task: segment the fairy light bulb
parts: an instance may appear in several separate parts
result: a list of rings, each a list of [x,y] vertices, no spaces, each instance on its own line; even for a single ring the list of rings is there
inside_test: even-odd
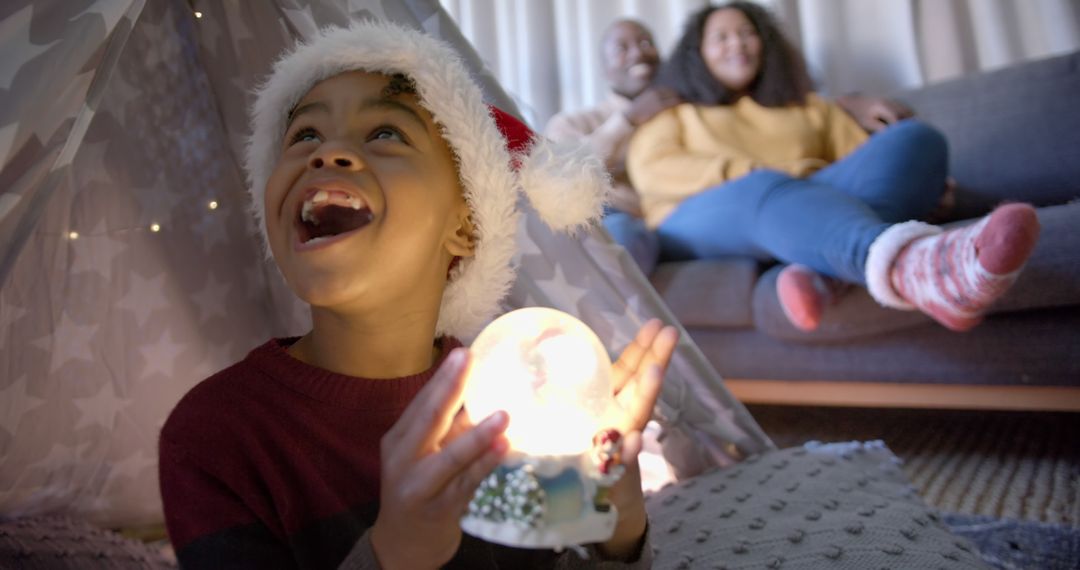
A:
[[[506,434],[512,450],[531,456],[580,454],[590,449],[593,436],[603,425],[614,404],[611,389],[611,363],[606,351],[594,333],[582,321],[555,309],[533,307],[514,311],[497,319],[485,328],[471,346],[472,358],[464,392],[464,406],[471,419],[477,422],[498,410],[506,410],[510,419]]]
[[[157,223],[152,223],[150,226],[150,230],[155,233],[159,232],[161,230],[161,226]]]
[[[216,210],[219,206],[219,203],[215,200],[211,200],[208,204],[208,209],[212,210]]]

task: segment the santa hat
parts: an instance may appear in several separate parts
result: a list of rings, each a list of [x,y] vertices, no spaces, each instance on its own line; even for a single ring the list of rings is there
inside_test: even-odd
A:
[[[419,103],[429,111],[456,156],[464,197],[471,210],[476,242],[474,257],[462,259],[453,269],[443,296],[436,333],[471,338],[498,313],[499,304],[511,287],[515,271],[511,264],[516,248],[519,192],[526,195],[541,219],[554,230],[571,232],[600,216],[610,183],[601,160],[577,145],[559,145],[535,136],[526,126],[506,113],[485,104],[480,90],[458,55],[450,46],[418,31],[383,22],[363,22],[347,28],[327,28],[284,54],[274,65],[270,77],[257,89],[251,115],[252,134],[246,150],[245,165],[254,213],[266,244],[264,195],[266,183],[278,159],[280,142],[286,130],[287,114],[316,83],[340,73],[357,70],[386,74],[404,74],[414,82]]]

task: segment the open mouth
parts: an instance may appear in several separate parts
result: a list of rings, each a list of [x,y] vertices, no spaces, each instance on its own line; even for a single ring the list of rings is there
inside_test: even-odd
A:
[[[636,78],[645,78],[651,76],[654,67],[652,64],[645,62],[637,63],[631,66],[628,70],[629,75]]]
[[[341,191],[321,189],[310,194],[301,205],[296,221],[299,243],[309,245],[324,241],[361,229],[373,220],[373,213],[364,201]]]

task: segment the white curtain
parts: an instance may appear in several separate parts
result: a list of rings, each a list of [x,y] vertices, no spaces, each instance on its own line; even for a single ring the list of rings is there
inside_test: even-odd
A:
[[[773,9],[790,38],[802,49],[820,90],[830,95],[857,91],[882,95],[979,71],[1080,49],[1080,0],[758,0]],[[622,17],[638,18],[652,29],[663,56],[670,53],[689,14],[710,2],[706,0],[549,0],[439,0],[505,88],[513,96],[532,125],[541,128],[554,112],[591,106],[607,96],[599,55],[599,35],[612,20]]]

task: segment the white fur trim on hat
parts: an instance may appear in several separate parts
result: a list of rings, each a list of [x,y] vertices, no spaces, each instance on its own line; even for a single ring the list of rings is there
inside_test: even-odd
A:
[[[362,22],[347,28],[328,28],[290,50],[275,63],[268,79],[257,89],[251,115],[251,134],[244,159],[254,214],[266,245],[264,196],[266,183],[279,157],[280,142],[286,130],[287,114],[317,82],[344,72],[358,70],[387,74],[402,73],[413,79],[420,103],[429,111],[458,160],[458,169],[465,200],[471,209],[476,241],[474,257],[462,259],[452,272],[442,300],[436,333],[466,338],[473,336],[495,315],[515,276],[511,265],[520,213],[516,207],[519,187],[523,187],[543,219],[553,221],[553,229],[570,229],[600,215],[595,187],[573,199],[566,190],[583,186],[564,170],[557,170],[561,160],[534,159],[531,155],[516,157],[521,164],[528,165],[526,178],[519,178],[512,169],[510,153],[477,84],[473,81],[457,53],[445,43],[417,31],[384,22]],[[588,181],[597,178],[592,168],[581,168],[581,177]],[[532,148],[547,149],[547,145],[537,143]],[[558,190],[553,199],[544,193]]]
[[[607,202],[611,182],[602,160],[581,143],[558,143],[538,137],[529,149],[528,155],[521,157],[518,173],[522,188],[544,222],[552,229],[573,232],[585,225],[602,211]]]
[[[891,283],[890,274],[893,263],[900,251],[913,240],[923,237],[938,234],[944,231],[940,227],[917,221],[909,221],[890,226],[872,242],[869,248],[865,269],[867,288],[872,297],[883,306],[904,310],[912,310],[916,308],[897,294]]]

